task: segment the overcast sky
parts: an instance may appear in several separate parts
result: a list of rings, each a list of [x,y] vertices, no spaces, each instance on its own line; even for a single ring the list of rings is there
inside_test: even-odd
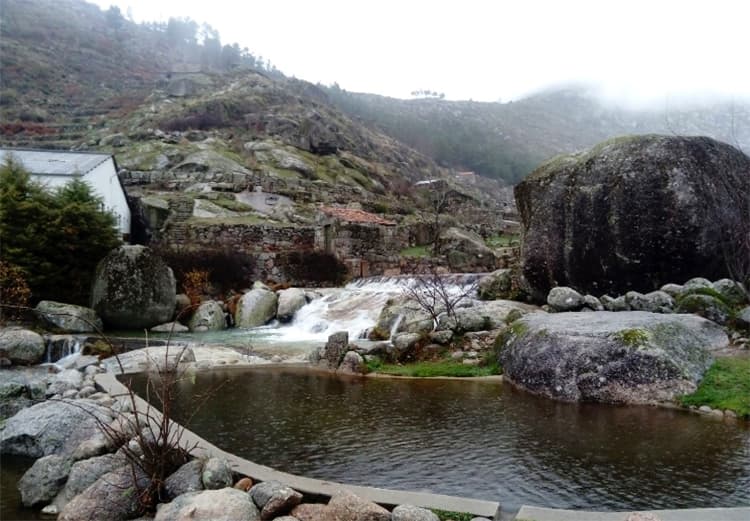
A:
[[[225,0],[95,0],[103,9],[117,4],[125,15],[129,9],[136,21],[166,21],[170,16],[189,17],[218,29],[223,43],[236,43],[272,61],[284,74],[323,84],[338,82],[343,89],[407,98],[416,88],[444,92],[447,98],[488,101],[516,99],[547,86],[572,82],[588,82],[600,85],[605,95],[629,101],[675,102],[685,95],[713,93],[750,99],[750,2],[743,0],[459,0],[248,0],[241,2]]]

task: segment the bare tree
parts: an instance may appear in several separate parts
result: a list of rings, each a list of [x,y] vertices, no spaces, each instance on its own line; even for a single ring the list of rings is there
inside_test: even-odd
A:
[[[403,291],[405,296],[416,303],[422,310],[429,314],[433,321],[434,327],[438,325],[440,318],[444,314],[453,322],[452,329],[460,329],[460,320],[456,313],[456,309],[462,301],[467,300],[476,294],[478,284],[476,280],[467,285],[452,284],[445,275],[441,274],[434,268],[430,268],[428,273],[417,276],[414,284],[407,286]]]

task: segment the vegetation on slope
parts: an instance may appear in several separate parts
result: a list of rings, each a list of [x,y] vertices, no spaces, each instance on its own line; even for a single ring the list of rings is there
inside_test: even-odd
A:
[[[698,388],[694,393],[681,397],[681,403],[686,406],[699,406],[706,405],[714,409],[733,411],[742,417],[750,418],[750,358],[719,358],[706,373]]]

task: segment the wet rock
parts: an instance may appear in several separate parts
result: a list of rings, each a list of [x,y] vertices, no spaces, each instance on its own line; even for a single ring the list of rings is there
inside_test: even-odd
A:
[[[204,488],[211,490],[231,487],[233,483],[232,469],[228,462],[224,459],[220,458],[209,458],[203,466],[201,478]]]
[[[365,373],[366,366],[363,357],[355,351],[348,351],[345,355],[337,370],[338,373],[347,374],[353,374],[360,375]]]
[[[253,289],[240,297],[235,314],[235,323],[238,328],[248,328],[257,327],[265,324],[275,317],[277,308],[277,295],[271,291],[263,289]]]
[[[300,504],[302,500],[302,494],[287,486],[277,481],[271,481],[258,484],[252,487],[249,493],[255,503],[261,510],[261,519],[266,520],[289,513],[296,506]]]
[[[730,315],[731,311],[725,303],[713,296],[701,294],[688,294],[678,299],[678,303],[676,309],[677,313],[693,313],[712,321],[722,325],[726,324]]]
[[[201,303],[194,313],[190,320],[189,329],[194,332],[199,331],[219,331],[226,328],[226,323],[225,314],[220,303],[212,300],[208,300]]]
[[[437,515],[427,509],[410,505],[399,505],[394,508],[391,514],[391,521],[440,521]]]
[[[712,351],[728,346],[728,338],[722,329],[714,323],[693,315],[667,315],[632,311],[619,313],[605,312],[542,314],[529,314],[514,322],[509,332],[499,336],[496,344],[505,377],[515,384],[537,394],[565,401],[595,401],[613,403],[652,403],[673,399],[675,395],[691,392],[713,361]]]
[[[326,344],[323,350],[323,359],[326,363],[329,369],[337,369],[349,348],[348,343],[348,332],[344,331],[337,332],[329,336]]]
[[[83,380],[83,376],[81,372],[76,369],[67,369],[55,375],[50,384],[47,390],[47,395],[50,396],[57,394],[63,394],[70,390],[77,390],[82,386]]]
[[[154,521],[180,521],[184,520],[199,521],[260,521],[260,514],[248,493],[232,488],[224,488],[219,490],[208,490],[180,495],[171,502],[158,505]]]
[[[512,289],[513,285],[512,276],[512,270],[508,269],[499,269],[481,278],[478,284],[478,297],[482,300],[513,299]]]
[[[22,410],[7,420],[0,434],[0,454],[13,454],[38,458],[46,455],[55,454],[61,455],[71,453],[84,440],[98,433],[99,426],[96,418],[107,423],[111,420],[110,411],[87,400],[79,400],[74,404],[56,401],[45,401]]]
[[[71,462],[68,458],[55,455],[49,455],[36,460],[31,468],[24,473],[18,484],[18,488],[21,494],[22,502],[26,507],[33,507],[50,502],[63,487],[71,469]]]
[[[580,293],[573,289],[568,287],[554,287],[549,292],[546,299],[547,304],[556,311],[564,312],[567,311],[574,311],[580,309],[584,304],[584,297]]]
[[[125,245],[109,253],[97,266],[91,297],[92,307],[109,327],[128,329],[143,329],[167,322],[171,319],[175,308],[176,292],[176,283],[172,271],[160,257],[147,247],[138,245]]]
[[[148,485],[148,478],[136,469],[136,482],[133,477],[133,468],[127,465],[102,476],[91,485],[64,506],[57,521],[81,521],[102,520],[115,521],[124,520],[136,517],[139,513],[141,508],[138,491]]]
[[[200,491],[204,489],[202,480],[203,464],[198,458],[182,465],[182,466],[165,480],[165,491],[168,501],[186,493]]]
[[[93,309],[86,307],[52,301],[44,300],[38,303],[35,309],[36,315],[42,319],[50,326],[64,332],[75,333],[95,332],[102,331],[103,325],[101,320]]]
[[[293,318],[295,313],[307,303],[304,290],[299,288],[290,288],[278,291],[278,304],[276,318],[281,322],[290,322]]]
[[[328,504],[328,508],[331,515],[331,519],[337,519],[357,521],[390,521],[392,515],[386,509],[372,502],[367,501],[347,491],[341,491],[334,494],[331,498]]]
[[[25,365],[30,365],[40,363],[44,357],[45,351],[44,339],[39,334],[29,330],[15,327],[6,328],[0,329],[0,358],[7,358],[12,364]]]

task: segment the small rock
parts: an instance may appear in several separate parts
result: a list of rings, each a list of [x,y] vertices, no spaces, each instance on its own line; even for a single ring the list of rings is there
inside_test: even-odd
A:
[[[574,289],[563,286],[552,288],[548,294],[547,298],[547,302],[554,310],[563,312],[566,311],[572,311],[580,309],[584,304],[584,297]]]
[[[391,521],[440,521],[437,515],[427,509],[410,505],[399,505],[392,510],[391,517]]]
[[[249,493],[255,503],[261,510],[261,519],[268,520],[287,513],[302,502],[302,494],[287,486],[275,481],[270,481],[257,484],[252,487]]]
[[[253,481],[252,479],[248,477],[243,477],[245,478],[242,478],[234,484],[233,488],[240,490],[247,491],[249,491],[253,486]]]
[[[190,328],[178,322],[167,322],[153,327],[149,330],[152,332],[167,333],[179,333],[186,332],[190,330]]]
[[[209,458],[204,465],[202,475],[202,482],[205,488],[209,490],[221,489],[227,487],[231,487],[233,483],[232,472],[230,465],[226,460],[219,458]]]
[[[171,500],[183,494],[191,492],[195,492],[203,490],[202,476],[203,464],[198,458],[183,465],[165,480],[165,490],[167,498]]]
[[[50,504],[46,506],[41,510],[42,515],[49,516],[56,516],[59,514],[59,510],[57,506],[54,504]]]
[[[348,351],[345,355],[337,370],[337,372],[344,374],[352,374],[359,375],[364,374],[366,368],[364,360],[361,355],[353,351]]]
[[[332,496],[328,504],[331,516],[327,519],[350,519],[366,521],[390,521],[392,515],[386,509],[372,502],[363,499],[348,491],[339,491]]]

